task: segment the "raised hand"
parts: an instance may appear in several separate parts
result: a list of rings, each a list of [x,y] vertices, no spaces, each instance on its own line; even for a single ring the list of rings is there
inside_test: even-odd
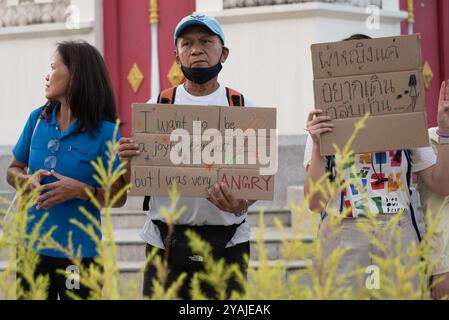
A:
[[[443,82],[441,86],[438,107],[438,114],[437,118],[439,129],[441,132],[449,135],[449,80]]]

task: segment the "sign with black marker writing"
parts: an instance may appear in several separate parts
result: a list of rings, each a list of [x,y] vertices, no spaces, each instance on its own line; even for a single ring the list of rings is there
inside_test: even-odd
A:
[[[356,122],[367,113],[371,114],[366,125],[355,139],[352,148],[356,153],[406,149],[428,146],[428,138],[425,105],[425,92],[423,78],[420,39],[419,35],[345,41],[311,45],[314,75],[314,87],[315,107],[324,111],[324,115],[331,116],[335,127],[332,133],[326,133],[321,136],[321,156],[336,154],[333,144],[343,148],[354,130]]]
[[[176,184],[178,192],[182,195],[188,194],[191,197],[208,197],[207,190],[217,182],[217,168],[188,168],[172,167],[150,166],[137,166],[132,168],[131,175],[131,182],[133,186],[133,195],[142,195],[167,196],[173,185]]]
[[[132,188],[130,194],[135,195],[167,196],[175,182],[180,195],[186,197],[208,197],[207,190],[218,182],[219,177],[237,198],[260,200],[272,200],[274,195],[274,175],[277,169],[276,108],[245,108],[233,107],[142,104],[133,104],[133,138],[141,153],[131,161],[131,180]]]
[[[195,106],[177,105],[170,105],[170,108],[167,108],[168,105],[133,104],[133,133],[169,134],[176,129],[184,129],[190,134],[195,134],[193,131],[193,121],[199,121],[201,126],[199,134],[203,131],[212,128],[217,128],[219,120],[220,112],[219,108],[213,108],[199,109]]]

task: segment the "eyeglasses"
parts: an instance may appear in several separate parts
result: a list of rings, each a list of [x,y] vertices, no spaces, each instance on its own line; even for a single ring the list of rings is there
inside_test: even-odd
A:
[[[60,144],[59,140],[57,139],[51,139],[48,143],[47,147],[49,154],[45,159],[44,161],[44,165],[46,169],[51,170],[55,169],[57,162],[56,152],[59,150]]]

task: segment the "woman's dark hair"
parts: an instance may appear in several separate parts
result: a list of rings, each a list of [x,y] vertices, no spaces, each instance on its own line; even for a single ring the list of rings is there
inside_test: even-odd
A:
[[[116,102],[109,75],[104,61],[100,53],[96,48],[84,41],[66,41],[58,43],[56,51],[61,57],[64,64],[68,67],[70,76],[68,92],[67,93],[67,101],[73,115],[78,121],[78,130],[85,130],[89,132],[93,132],[98,129],[102,120],[110,121],[115,123],[118,116],[116,108]],[[47,101],[45,112],[47,119],[50,117],[54,107],[60,102],[56,101]]]
[[[355,34],[351,36],[350,37],[343,40],[343,41],[358,40],[372,39],[371,37],[364,34]]]

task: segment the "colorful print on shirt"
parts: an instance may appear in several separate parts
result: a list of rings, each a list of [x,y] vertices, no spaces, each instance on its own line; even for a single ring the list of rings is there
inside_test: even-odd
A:
[[[354,156],[354,162],[345,166],[345,179],[359,182],[350,185],[343,193],[343,208],[349,208],[348,217],[356,218],[368,215],[386,215],[395,214],[405,209],[409,209],[410,199],[407,180],[407,172],[408,164],[404,151],[386,151],[388,152],[358,154]]]

